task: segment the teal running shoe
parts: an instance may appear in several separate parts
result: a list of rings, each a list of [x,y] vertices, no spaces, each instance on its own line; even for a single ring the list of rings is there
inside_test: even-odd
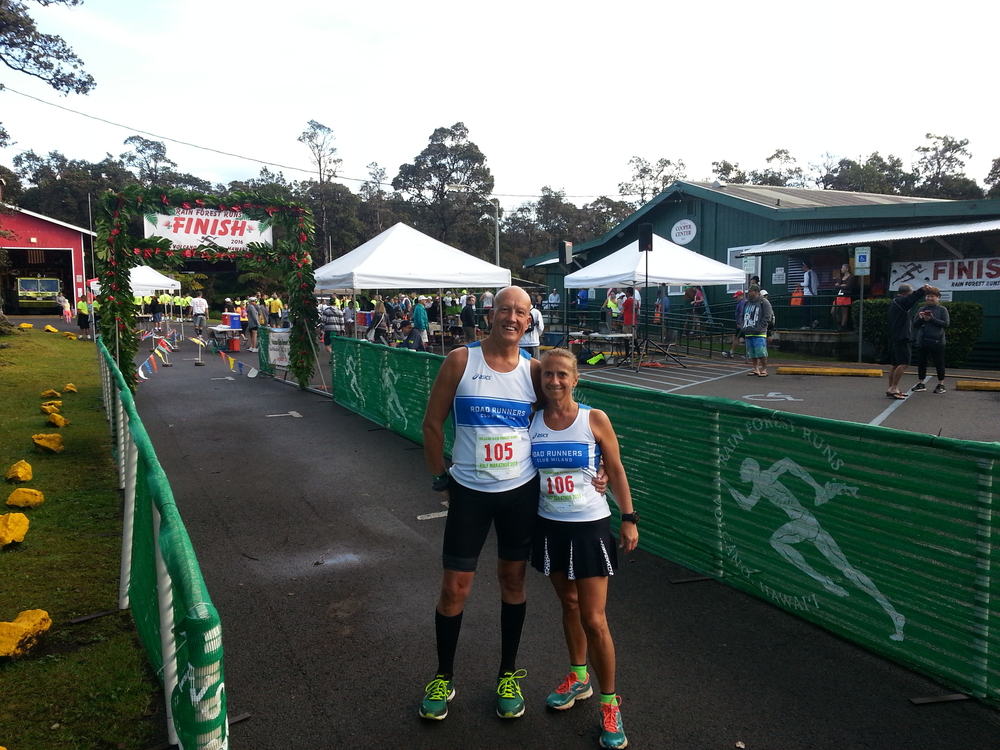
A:
[[[614,749],[625,748],[628,743],[624,730],[620,710],[621,697],[617,696],[612,703],[601,703],[602,717],[602,729],[599,743],[602,748],[610,748]]]
[[[525,706],[521,690],[518,681],[528,675],[524,669],[513,672],[506,672],[498,679],[496,712],[499,717],[505,719],[517,718],[523,715]]]
[[[444,720],[448,714],[448,703],[455,697],[456,693],[452,680],[445,680],[438,674],[425,688],[425,694],[418,714],[423,718],[433,720]]]
[[[577,700],[587,699],[593,695],[593,691],[589,673],[585,682],[580,682],[575,673],[570,672],[557,689],[549,695],[546,702],[549,707],[556,710],[565,710],[571,708]]]

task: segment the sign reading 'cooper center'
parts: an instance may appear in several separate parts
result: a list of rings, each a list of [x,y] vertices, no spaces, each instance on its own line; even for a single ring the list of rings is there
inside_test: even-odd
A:
[[[682,245],[688,244],[695,238],[697,230],[696,226],[693,221],[687,219],[683,219],[674,224],[671,231],[671,241],[677,244]]]
[[[269,225],[245,218],[241,212],[200,208],[182,209],[176,209],[173,216],[153,216],[156,224],[152,223],[149,216],[144,221],[145,237],[159,236],[170,240],[175,249],[194,249],[203,245],[214,245],[228,249],[244,249],[251,243],[272,244],[272,231]]]

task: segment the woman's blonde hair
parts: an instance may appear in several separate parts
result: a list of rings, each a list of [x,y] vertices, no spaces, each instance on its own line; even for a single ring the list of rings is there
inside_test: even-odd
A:
[[[540,361],[544,364],[547,358],[556,357],[566,359],[571,363],[571,369],[574,376],[579,377],[576,356],[567,349],[559,347],[546,350],[541,356]]]

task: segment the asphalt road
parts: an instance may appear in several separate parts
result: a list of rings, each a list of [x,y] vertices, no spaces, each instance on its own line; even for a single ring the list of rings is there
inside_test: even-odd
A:
[[[411,747],[416,748],[595,748],[598,735],[596,702],[583,702],[566,713],[548,713],[543,700],[567,670],[557,602],[543,576],[528,572],[529,611],[519,662],[530,674],[523,684],[529,708],[523,719],[504,723],[493,714],[493,689],[499,649],[497,588],[488,551],[468,605],[456,667],[458,696],[446,721],[430,723],[417,718],[416,707],[435,666],[433,620],[444,518],[418,519],[442,511],[441,497],[430,490],[419,447],[320,396],[265,379],[214,380],[225,375],[221,364],[198,368],[176,356],[177,367],[161,371],[138,389],[139,410],[170,480],[223,623],[230,716],[249,712],[253,717],[232,727],[233,748]],[[690,572],[640,550],[626,560],[611,586],[609,616],[619,655],[618,685],[631,747],[692,749],[737,747],[800,750],[806,748],[886,748],[971,750],[994,746],[1000,729],[1000,713],[974,700],[916,707],[908,698],[953,692],[752,597],[714,582],[672,583]]]
[[[445,722],[425,722],[415,714],[424,686],[435,670],[433,611],[439,580],[443,517],[419,518],[442,512],[441,497],[430,489],[419,447],[324,398],[268,379],[231,376],[216,355],[205,368],[192,365],[193,351],[182,351],[138,389],[137,406],[168,476],[222,622],[229,715],[252,715],[231,727],[231,746],[239,750],[351,747],[388,748],[596,748],[598,709],[594,698],[560,714],[547,711],[543,701],[568,669],[557,601],[544,577],[529,570],[527,622],[520,655],[528,711],[519,721],[502,721],[493,714],[494,681],[499,655],[498,594],[488,546],[467,608],[456,665],[457,697]],[[609,619],[618,651],[618,687],[630,747],[693,750],[745,747],[749,750],[861,749],[974,750],[997,746],[1000,712],[975,700],[916,706],[908,699],[954,692],[764,602],[716,582],[674,583],[691,572],[640,550],[626,558],[610,586]],[[818,378],[758,380],[733,374],[683,390],[739,398],[774,389],[804,400],[782,407],[864,418],[891,404],[883,395],[885,380]],[[967,393],[935,396],[926,392],[903,403],[917,423],[960,415],[972,423],[987,417],[956,405]],[[942,408],[939,418],[919,408]]]

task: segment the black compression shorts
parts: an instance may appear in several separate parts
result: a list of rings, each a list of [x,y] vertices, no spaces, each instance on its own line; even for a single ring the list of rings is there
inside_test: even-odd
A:
[[[483,492],[467,488],[450,479],[448,488],[450,499],[443,546],[443,568],[463,572],[474,572],[491,526],[496,527],[499,559],[523,562],[529,557],[539,498],[539,480],[537,475],[519,487],[500,493]]]

